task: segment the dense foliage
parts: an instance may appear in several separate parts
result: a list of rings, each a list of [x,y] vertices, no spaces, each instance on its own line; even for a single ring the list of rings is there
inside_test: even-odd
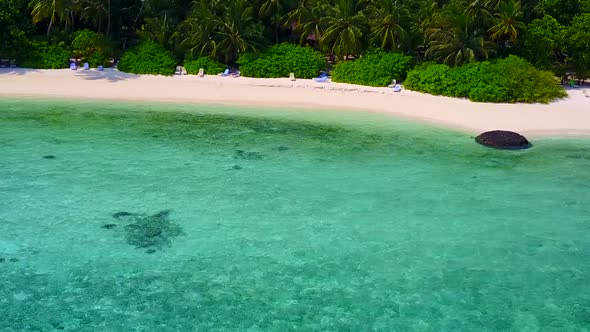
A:
[[[199,69],[203,68],[205,74],[214,75],[222,72],[225,70],[226,66],[208,57],[201,57],[196,59],[191,60],[187,60],[184,62],[184,66],[188,74],[192,74],[193,75],[198,74]]]
[[[33,42],[29,44],[29,49],[25,56],[21,60],[21,66],[27,68],[50,69],[55,69],[66,68],[69,66],[70,52],[61,46],[55,45],[50,45],[45,42]]]
[[[518,102],[531,103],[538,102],[547,103],[553,99],[565,96],[565,92],[558,84],[553,75],[549,72],[536,69],[526,61],[515,56],[511,56],[505,59],[475,63],[452,68],[444,64],[424,64],[409,72],[404,86],[409,89],[439,95],[458,97],[466,97],[473,101],[484,102]]]
[[[255,55],[284,42],[310,47],[325,56],[341,62],[367,55],[367,50],[376,48],[413,57],[415,62],[433,61],[453,67],[472,63],[518,55],[539,68],[549,70],[561,77],[570,76],[579,79],[590,76],[590,0],[177,0],[173,1],[151,0],[0,0],[0,57],[20,60],[28,57],[30,42],[42,39],[66,49],[74,56],[78,54],[93,64],[104,63],[105,58],[118,58],[131,47],[147,42],[155,43],[172,53],[176,59],[207,57],[228,65],[255,61],[264,62],[264,57]],[[94,37],[98,47],[79,47],[80,41],[91,41]],[[251,76],[272,75],[264,70]],[[78,32],[90,30],[94,35]]]
[[[122,71],[137,74],[149,74],[170,75],[174,74],[176,62],[170,53],[163,47],[153,42],[146,42],[130,49],[123,54],[118,65],[118,69]]]
[[[85,62],[88,62],[91,67],[104,66],[108,61],[108,57],[106,47],[106,43],[103,38],[103,36],[92,31],[86,29],[75,32],[73,35],[73,39],[71,45],[71,51],[73,56],[80,59]]]
[[[241,56],[238,61],[242,75],[250,77],[263,77],[267,78],[286,77],[291,73],[294,73],[295,77],[302,78],[311,78],[317,76],[320,71],[326,69],[326,61],[323,55],[308,47],[303,47],[291,44],[283,43],[272,47],[262,54],[247,53]]]
[[[394,78],[398,81],[403,80],[413,65],[413,57],[405,56],[400,53],[394,53],[379,51],[367,52],[367,53],[357,60],[341,62],[335,66],[331,74],[333,82],[340,82],[365,85],[374,86],[388,86]]]

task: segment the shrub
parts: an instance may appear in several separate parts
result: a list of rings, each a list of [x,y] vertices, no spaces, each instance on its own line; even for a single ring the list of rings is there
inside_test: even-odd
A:
[[[61,46],[59,45],[51,45],[46,42],[32,42],[30,48],[29,52],[25,57],[21,64],[22,67],[40,69],[51,69],[68,68],[69,64],[70,52]]]
[[[405,87],[409,89],[433,94],[457,97],[466,97],[473,101],[484,102],[514,102],[533,103],[538,102],[547,103],[552,100],[566,96],[565,92],[559,85],[551,73],[546,71],[538,70],[525,60],[515,56],[510,56],[505,59],[500,59],[493,62],[484,62],[468,64],[463,66],[452,68],[445,65],[425,64],[416,68],[408,73],[407,79],[404,83]]]
[[[369,52],[358,59],[353,61],[344,61],[337,64],[331,73],[333,81],[372,86],[386,86],[390,84],[393,79],[402,80],[405,78],[408,71],[413,65],[413,57],[405,56],[399,53],[391,53],[378,50]]]
[[[106,42],[102,35],[96,33],[86,29],[78,31],[73,35],[73,39],[71,45],[72,53],[76,58],[80,58],[88,62],[91,67],[96,67],[100,65],[104,66],[107,62],[106,47]]]
[[[208,57],[202,57],[192,60],[187,60],[184,62],[184,66],[188,74],[193,74],[191,75],[197,74],[199,69],[203,67],[205,74],[217,74],[223,72],[226,66]]]
[[[173,75],[175,70],[176,62],[170,53],[160,45],[152,42],[146,42],[126,51],[121,58],[119,62],[118,68],[120,71],[138,74],[148,74]]]
[[[242,76],[269,78],[286,77],[292,72],[299,78],[311,78],[317,76],[320,72],[326,68],[326,61],[323,55],[310,48],[291,44],[283,43],[272,47],[266,52],[260,55],[249,53],[244,54],[239,57],[238,62]]]

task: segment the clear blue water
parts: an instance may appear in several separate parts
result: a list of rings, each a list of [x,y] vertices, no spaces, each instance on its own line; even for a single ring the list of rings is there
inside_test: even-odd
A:
[[[0,111],[0,331],[536,331],[590,331],[590,140],[548,139],[534,141],[534,147],[524,151],[500,151],[477,146],[469,135],[401,121],[381,115],[340,112],[272,111],[186,105],[64,101],[1,100]]]

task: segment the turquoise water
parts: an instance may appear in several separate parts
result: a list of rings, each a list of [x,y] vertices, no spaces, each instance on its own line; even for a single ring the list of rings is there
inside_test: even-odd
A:
[[[338,112],[288,112],[218,107],[98,102],[2,100],[0,106],[0,331],[539,331],[590,331],[590,140],[534,140],[534,148],[524,151],[499,151],[478,146],[465,134],[404,122],[381,115]]]

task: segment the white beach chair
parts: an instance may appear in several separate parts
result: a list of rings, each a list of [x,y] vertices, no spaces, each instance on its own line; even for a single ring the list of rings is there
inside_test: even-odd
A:
[[[219,76],[225,77],[230,76],[230,73],[229,68],[226,68],[223,73],[220,73]]]
[[[86,63],[83,64],[83,69],[85,70],[89,70],[90,69],[89,65],[90,64],[86,62]]]
[[[204,68],[199,68],[199,70],[197,76],[200,77],[204,77]]]
[[[76,70],[77,68],[76,64],[75,62],[71,62],[70,65],[70,69],[72,70]]]
[[[290,73],[289,77],[290,81],[295,81],[296,80],[295,77],[294,73]]]
[[[401,92],[403,88],[403,86],[399,84],[395,84],[393,87],[393,91],[396,92]]]

